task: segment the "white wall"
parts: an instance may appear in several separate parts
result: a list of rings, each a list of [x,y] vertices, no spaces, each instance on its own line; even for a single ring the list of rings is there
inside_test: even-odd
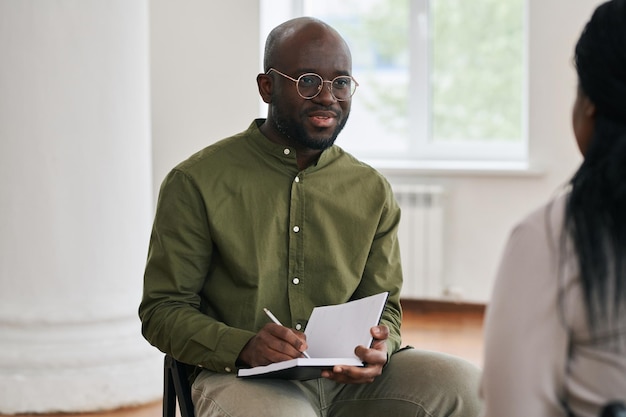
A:
[[[387,173],[393,181],[444,184],[447,190],[445,284],[459,290],[464,301],[487,302],[500,254],[510,229],[519,218],[548,198],[574,171],[580,160],[571,131],[570,112],[575,94],[576,78],[571,62],[575,40],[599,0],[529,0],[529,32],[528,55],[529,132],[531,163],[540,170],[539,174],[520,175],[508,173],[415,171],[411,175]],[[243,130],[259,113],[259,102],[254,78],[259,71],[259,7],[255,0],[222,1],[218,8],[209,2],[188,0],[176,2],[155,0],[151,2],[152,46],[152,81],[154,177],[156,187],[170,168],[193,152],[221,138]]]
[[[137,313],[151,221],[152,203],[148,42],[148,1],[105,0],[77,1],[4,0],[0,2],[0,192],[0,414],[80,412],[117,408],[157,400],[162,392],[162,357],[141,337],[141,325]]]
[[[528,78],[530,162],[542,172],[537,176],[471,176],[432,178],[448,185],[449,192],[446,275],[447,284],[458,287],[466,299],[476,301],[488,301],[494,276],[504,244],[511,228],[520,218],[545,200],[572,175],[581,159],[571,130],[571,108],[574,99],[577,79],[571,61],[575,42],[595,6],[601,2],[595,0],[529,0]]]
[[[153,169],[156,199],[157,192],[163,178],[171,168],[191,154],[220,139],[246,129],[254,117],[258,117],[258,94],[256,84],[256,76],[259,71],[259,8],[256,0],[232,0],[215,2],[202,0],[152,0],[150,4],[151,30],[151,74],[153,153]]]

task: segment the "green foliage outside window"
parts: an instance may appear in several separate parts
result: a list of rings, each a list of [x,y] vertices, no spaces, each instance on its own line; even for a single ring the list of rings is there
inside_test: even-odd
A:
[[[437,0],[432,2],[432,30],[433,36],[431,73],[433,136],[434,140],[522,140],[522,118],[523,23],[523,4],[521,0],[482,0],[478,1],[456,0]]]
[[[429,22],[430,104],[431,136],[434,141],[478,140],[483,141],[521,141],[523,117],[523,59],[524,55],[523,24],[523,0],[431,0]],[[409,118],[408,105],[411,92],[410,81],[410,60],[416,58],[410,56],[410,23],[417,21],[410,16],[410,0],[344,0],[340,2],[330,1],[326,7],[320,6],[323,1],[315,0],[311,2],[312,11],[320,10],[320,17],[336,27],[348,40],[353,51],[354,67],[362,78],[358,80],[365,87],[357,93],[371,113],[388,130],[408,137]]]

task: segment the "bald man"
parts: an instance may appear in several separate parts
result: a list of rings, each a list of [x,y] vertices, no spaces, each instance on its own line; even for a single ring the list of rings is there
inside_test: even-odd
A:
[[[385,177],[333,144],[348,120],[352,98],[359,83],[351,76],[352,64],[349,46],[336,30],[314,18],[299,18],[284,22],[269,34],[265,47],[264,72],[256,77],[259,93],[268,106],[267,118],[255,120],[246,131],[214,143],[178,165],[168,175],[161,186],[144,279],[144,294],[140,309],[144,337],[158,348],[190,366],[193,376],[192,395],[197,417],[222,416],[276,417],[353,416],[471,416],[479,415],[478,369],[459,358],[401,347],[401,317],[400,294],[402,279],[397,233],[401,212]],[[338,365],[313,380],[237,379],[236,370],[301,357],[307,346],[304,329],[313,307],[347,302],[385,291],[390,293],[379,325],[371,328],[372,345],[355,347],[355,354],[367,365],[362,367]],[[262,310],[268,306],[284,326],[270,322]]]

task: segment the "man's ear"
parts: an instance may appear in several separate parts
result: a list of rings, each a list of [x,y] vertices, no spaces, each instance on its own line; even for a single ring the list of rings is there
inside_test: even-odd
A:
[[[273,85],[273,81],[271,76],[266,74],[258,74],[257,79],[257,83],[259,92],[262,99],[265,103],[271,103],[272,91]]]

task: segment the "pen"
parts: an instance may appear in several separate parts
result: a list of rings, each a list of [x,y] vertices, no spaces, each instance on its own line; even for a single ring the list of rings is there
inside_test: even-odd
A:
[[[276,324],[283,326],[281,322],[275,317],[269,309],[265,308],[263,308],[264,311],[269,318]],[[302,355],[310,359],[310,357],[305,350],[303,353],[302,351]]]

